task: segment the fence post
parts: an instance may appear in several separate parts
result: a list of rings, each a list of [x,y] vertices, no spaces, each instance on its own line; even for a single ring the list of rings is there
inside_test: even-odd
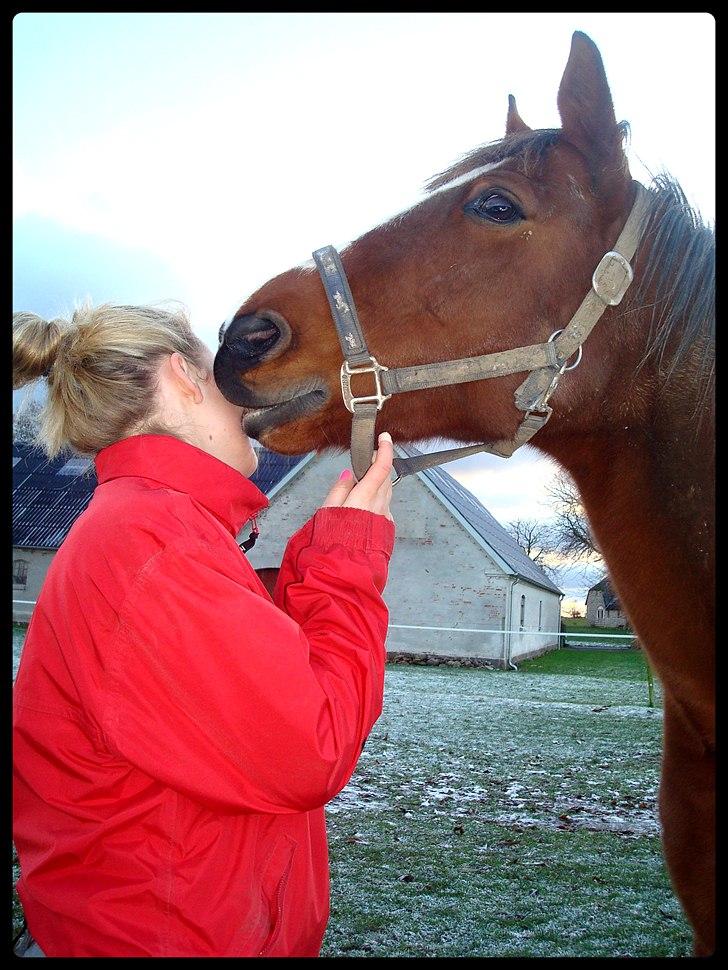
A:
[[[642,656],[646,668],[648,692],[648,707],[654,708],[654,679],[649,660],[638,638],[636,640],[636,644]]]

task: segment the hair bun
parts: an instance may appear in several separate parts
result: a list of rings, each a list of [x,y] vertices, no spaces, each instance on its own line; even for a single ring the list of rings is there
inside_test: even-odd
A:
[[[30,312],[13,313],[13,389],[17,389],[43,376],[47,376],[56,358],[64,329],[62,320],[47,321]]]

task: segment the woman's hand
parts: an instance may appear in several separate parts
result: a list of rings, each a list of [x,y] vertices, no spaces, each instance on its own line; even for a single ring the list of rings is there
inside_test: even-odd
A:
[[[392,494],[392,482],[390,476],[393,460],[393,446],[391,436],[386,431],[378,436],[378,449],[374,454],[372,465],[363,478],[357,483],[350,469],[345,469],[326,497],[322,507],[336,506],[362,509],[385,516],[391,520],[390,505]]]

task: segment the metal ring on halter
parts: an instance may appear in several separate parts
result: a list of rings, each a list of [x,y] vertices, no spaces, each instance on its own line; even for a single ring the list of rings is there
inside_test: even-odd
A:
[[[580,345],[576,351],[577,357],[576,361],[572,365],[566,366],[566,362],[562,367],[561,372],[566,372],[575,369],[581,361],[583,353],[583,347]],[[563,332],[563,329],[558,329],[548,338],[548,342],[553,341],[557,336]]]

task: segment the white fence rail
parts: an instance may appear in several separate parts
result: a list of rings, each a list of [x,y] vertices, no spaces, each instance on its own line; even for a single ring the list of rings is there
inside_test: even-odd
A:
[[[577,639],[589,638],[594,639],[635,639],[635,633],[614,634],[610,633],[599,634],[582,633],[577,630],[565,631],[544,631],[519,628],[511,630],[499,628],[495,629],[434,626],[389,623],[389,629],[404,629],[428,631],[493,634],[501,635],[506,634],[537,636],[542,636]],[[14,599],[12,604],[34,606],[37,601]]]
[[[434,626],[426,626],[390,623],[389,629],[403,629],[450,632],[494,634],[507,634],[556,637],[567,639],[574,639],[591,638],[600,640],[607,639],[636,639],[636,635],[630,631],[621,634],[607,633],[582,633],[577,629],[566,631],[544,631],[521,628],[511,630],[499,628],[495,629]]]

